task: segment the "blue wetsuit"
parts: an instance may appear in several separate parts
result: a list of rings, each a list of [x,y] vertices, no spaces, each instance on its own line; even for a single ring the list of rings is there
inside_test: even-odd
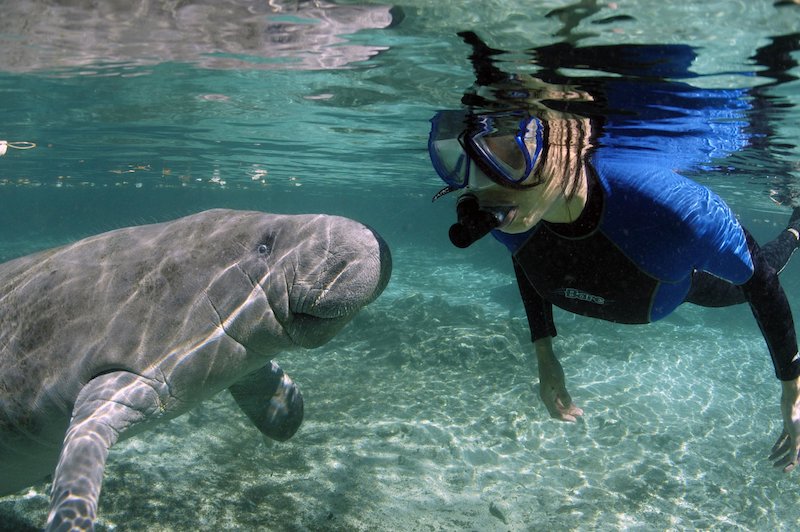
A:
[[[797,344],[790,308],[778,281],[776,269],[780,269],[796,246],[791,235],[768,253],[764,253],[738,222],[726,204],[710,190],[671,171],[650,165],[631,163],[614,157],[604,158],[596,151],[589,160],[589,193],[586,206],[577,220],[566,225],[542,221],[526,233],[514,235],[494,230],[493,235],[512,251],[518,283],[528,318],[533,339],[557,335],[552,314],[552,304],[574,313],[620,323],[647,323],[665,317],[685,300],[712,307],[748,301],[766,339],[778,378],[788,380],[800,376],[800,361],[794,360]]]

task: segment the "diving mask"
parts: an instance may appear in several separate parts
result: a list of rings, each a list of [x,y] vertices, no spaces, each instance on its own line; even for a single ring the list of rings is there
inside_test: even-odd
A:
[[[466,111],[440,111],[431,120],[432,125],[428,145],[430,157],[435,170],[448,186],[447,191],[462,189],[469,185],[471,161],[475,163],[482,172],[496,184],[513,189],[526,189],[539,185],[541,180],[531,175],[545,145],[545,127],[542,121],[523,110],[476,114]]]

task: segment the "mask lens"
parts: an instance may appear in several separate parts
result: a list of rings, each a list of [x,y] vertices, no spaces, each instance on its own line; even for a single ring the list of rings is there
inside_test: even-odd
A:
[[[462,188],[466,186],[469,175],[469,161],[458,139],[454,138],[450,139],[430,142],[429,149],[430,157],[437,174],[449,185],[455,188]]]
[[[516,112],[503,115],[484,116],[482,130],[472,135],[469,139],[472,147],[488,168],[487,174],[497,180],[499,184],[508,184],[526,186],[534,186],[523,183],[530,175],[541,151],[542,143],[541,123],[538,119],[521,115]]]
[[[462,188],[466,186],[469,178],[469,161],[462,144],[461,139],[464,133],[467,115],[464,111],[441,111],[434,116],[431,121],[431,129],[428,146],[430,158],[437,173],[448,185],[454,188]]]
[[[500,172],[503,177],[513,182],[518,182],[524,179],[527,175],[528,163],[527,150],[524,145],[520,146],[516,141],[515,137],[511,135],[505,135],[501,136],[484,136],[480,140],[476,139],[480,151],[486,154],[493,164]]]

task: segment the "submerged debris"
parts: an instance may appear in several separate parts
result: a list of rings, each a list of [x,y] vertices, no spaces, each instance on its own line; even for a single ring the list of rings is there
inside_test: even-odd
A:
[[[489,506],[489,510],[490,514],[501,521],[507,525],[508,523],[506,513],[502,507],[501,508],[502,503],[499,504],[495,502],[491,502]]]

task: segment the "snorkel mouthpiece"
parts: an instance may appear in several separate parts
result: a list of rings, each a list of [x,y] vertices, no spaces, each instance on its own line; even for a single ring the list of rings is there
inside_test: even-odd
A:
[[[506,222],[511,209],[510,207],[501,207],[488,210],[481,210],[476,196],[467,193],[459,199],[456,207],[458,222],[449,228],[449,237],[454,246],[461,248],[466,248],[484,236],[492,230],[501,226]]]

